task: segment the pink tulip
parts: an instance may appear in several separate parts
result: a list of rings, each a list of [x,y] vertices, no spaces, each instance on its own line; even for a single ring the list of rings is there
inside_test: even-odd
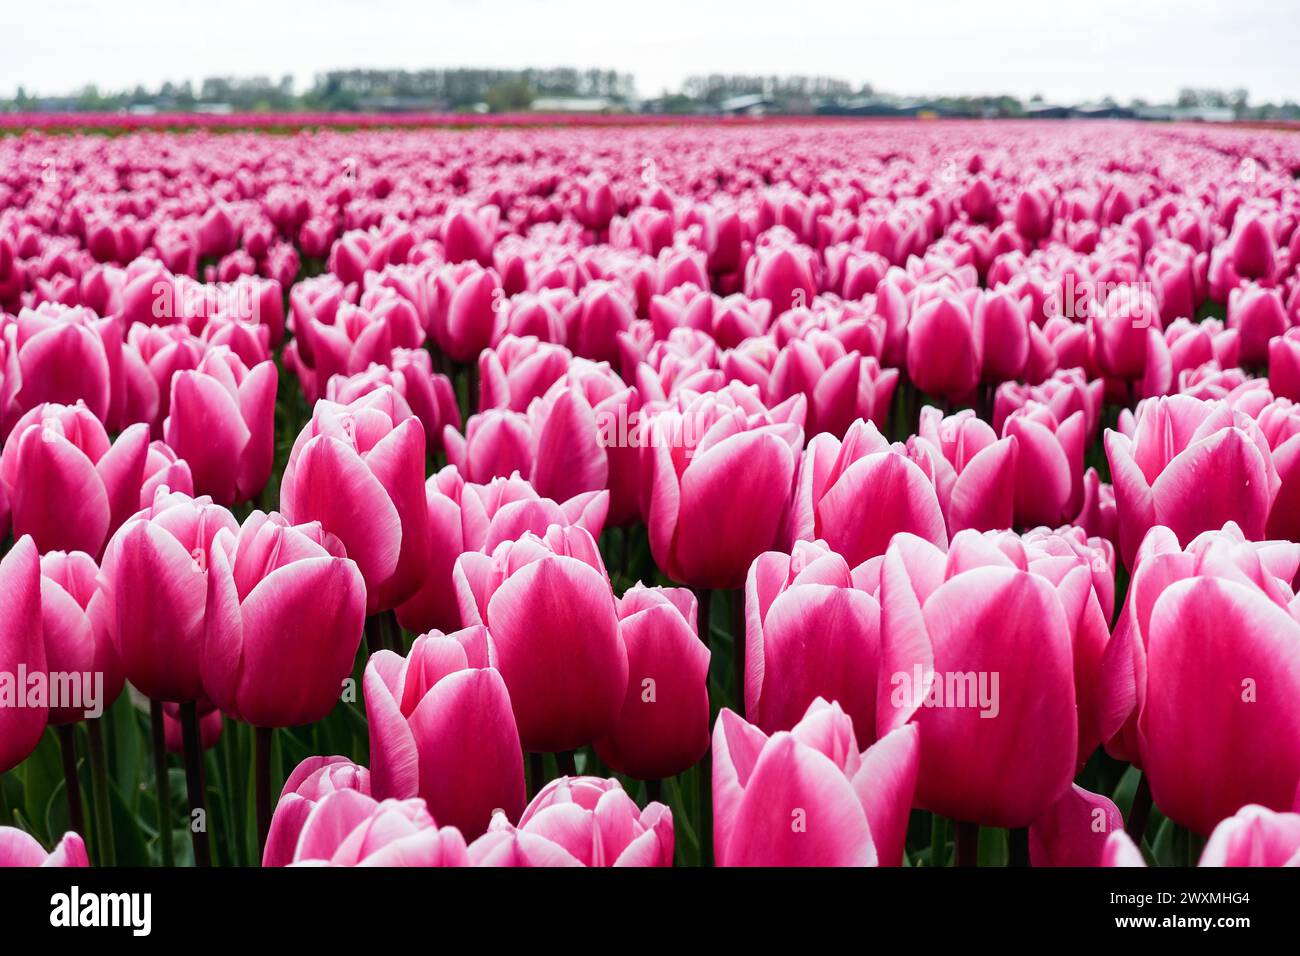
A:
[[[1093,304],[1088,317],[1088,327],[1091,355],[1098,369],[1107,376],[1125,382],[1138,382],[1152,369],[1163,351],[1167,352],[1162,333],[1159,310],[1153,294],[1137,286],[1125,285],[1111,291],[1105,302]]]
[[[66,406],[49,404],[35,407],[21,417],[6,441],[0,460],[0,481],[7,485],[15,535],[30,534],[41,551],[80,550],[97,557],[102,551],[106,540],[138,507],[144,466],[148,450],[148,429],[142,425],[130,426],[111,445],[103,427],[84,405]]]
[[[1133,437],[1108,430],[1104,439],[1113,477],[1121,548],[1125,565],[1131,569],[1141,538],[1155,525],[1167,525],[1184,544],[1203,531],[1219,528],[1229,520],[1237,522],[1249,538],[1260,539],[1280,482],[1267,441],[1252,419],[1223,402],[1202,401],[1186,395],[1146,400],[1139,407]]]
[[[751,567],[745,589],[746,630],[744,699],[746,718],[767,734],[793,728],[818,697],[834,701],[851,716],[856,739],[869,743],[875,740],[876,689],[880,655],[880,606],[874,595],[856,588],[847,562],[821,543],[797,542],[790,555],[772,551],[759,556]]]
[[[469,417],[463,435],[451,426],[444,426],[442,439],[450,463],[469,480],[480,483],[517,473],[526,476],[531,475],[536,454],[532,425],[526,413],[499,408],[491,408]],[[592,452],[588,456],[595,470],[596,454]]]
[[[111,638],[127,679],[145,696],[159,700],[179,702],[195,701],[204,693],[200,673],[208,598],[208,557],[214,538],[224,528],[235,534],[239,527],[230,512],[209,500],[160,490],[152,504],[129,519],[107,544],[101,570]]]
[[[464,626],[486,624],[496,645],[498,668],[506,684],[525,751],[564,751],[590,743],[612,730],[621,712],[628,679],[628,655],[619,633],[615,601],[593,536],[580,527],[551,526],[543,538],[529,532],[515,542],[503,542],[490,555],[466,551],[457,561],[453,577]]]
[[[916,306],[908,327],[907,354],[907,371],[912,382],[924,393],[949,399],[961,398],[971,393],[979,382],[984,364],[981,338],[977,333],[969,304],[958,298],[949,296],[938,296]]]
[[[1280,483],[1276,497],[1273,502],[1265,532],[1269,538],[1300,539],[1300,405],[1283,397],[1268,402],[1252,414],[1268,444]],[[1247,401],[1256,402],[1266,400],[1271,396],[1267,390],[1261,389],[1254,392],[1239,391],[1235,396],[1230,396],[1229,401],[1244,409]]]
[[[816,264],[809,248],[794,244],[774,242],[768,245],[760,245],[746,268],[746,294],[753,298],[764,298],[772,303],[773,313],[777,315],[790,309],[809,305],[817,291],[815,272]]]
[[[197,368],[204,354],[209,348],[208,344],[181,325],[152,326],[134,325],[129,328],[124,359],[134,353],[148,375],[140,378],[143,383],[153,379],[153,400],[143,402],[152,408],[153,415],[150,421],[154,428],[155,437],[161,437],[161,425],[169,410],[172,378],[180,371]],[[144,383],[141,388],[148,390],[149,386]]]
[[[494,346],[501,337],[503,320],[501,305],[503,298],[499,275],[492,268],[484,269],[469,262],[443,268],[434,278],[430,333],[442,351],[458,362],[475,362],[482,349]]]
[[[86,868],[90,866],[84,842],[76,832],[66,833],[55,848],[48,854],[34,837],[15,827],[0,827],[0,868],[17,867]]]
[[[379,801],[355,789],[338,789],[320,798],[304,820],[291,861],[293,865],[416,867],[467,866],[468,861],[464,839],[454,827],[439,828],[420,799]]]
[[[423,428],[402,398],[389,388],[380,388],[345,406],[321,400],[290,452],[281,483],[281,508],[286,519],[295,525],[318,521],[324,530],[338,538],[366,581],[368,614],[394,607],[415,593],[425,573],[428,536],[428,516],[424,491],[425,444]]]
[[[462,208],[454,210],[446,219],[443,226],[443,241],[448,261],[454,263],[473,259],[483,265],[490,265],[492,261],[492,249],[500,213],[495,207],[486,206],[478,209]]]
[[[1084,411],[1088,444],[1096,438],[1101,417],[1104,395],[1104,381],[1097,379],[1090,382],[1080,368],[1060,369],[1037,386],[1028,386],[1013,382],[1007,382],[999,386],[995,393],[992,423],[995,432],[1001,434],[1005,422],[1011,413],[1032,401],[1049,407],[1058,421],[1065,421],[1074,411]]]
[[[324,398],[340,405],[351,404],[363,396],[386,386],[393,388],[404,400],[421,423],[432,451],[440,451],[444,426],[460,429],[461,420],[452,383],[447,376],[433,373],[430,353],[423,349],[393,349],[387,366],[373,364],[365,371],[350,376],[334,375],[326,384]]]
[[[934,481],[906,453],[903,445],[891,445],[871,423],[859,421],[850,426],[842,442],[827,434],[814,436],[800,464],[788,525],[792,540],[823,540],[852,567],[883,554],[894,535],[905,530],[945,547],[948,539],[943,513]]]
[[[774,546],[789,500],[803,438],[804,399],[799,395],[769,411],[758,399],[756,390],[733,384],[713,394],[684,393],[650,419],[640,439],[643,454],[642,513],[646,515],[652,553],[658,566],[673,580],[696,587],[735,588],[742,585],[749,566],[760,553]],[[747,502],[743,511],[730,506],[736,501]]]
[[[517,819],[525,803],[523,760],[509,693],[495,663],[496,651],[486,628],[478,626],[448,635],[435,631],[417,638],[406,659],[383,649],[370,657],[364,683],[372,768],[372,793],[378,798],[420,796],[441,819],[472,839],[486,831],[495,809]]]
[[[113,405],[114,389],[122,389],[122,331],[115,319],[102,319],[88,309],[46,304],[33,309],[22,309],[13,325],[12,355],[5,383],[6,401],[3,418],[6,428],[27,412],[44,403],[71,405],[81,402],[101,421],[108,421]]]
[[[999,439],[993,429],[968,409],[946,417],[934,406],[926,406],[921,409],[918,434],[907,441],[908,453],[913,460],[924,462],[927,472],[933,475],[950,535],[968,528],[982,531],[1009,528],[1013,524],[1019,440],[1011,434]]]
[[[1102,866],[1110,834],[1124,831],[1124,820],[1113,802],[1099,794],[1092,793],[1072,784],[1062,797],[1029,828],[1030,863],[1035,867],[1054,866]]]
[[[171,380],[170,412],[162,427],[168,445],[188,463],[198,493],[210,495],[217,503],[228,506],[246,501],[260,493],[270,476],[274,455],[274,426],[277,373],[274,363],[266,360],[250,370],[234,353],[219,346],[206,353],[195,370],[178,372]]]
[[[794,728],[769,736],[724,707],[713,732],[714,855],[718,866],[897,866],[902,862],[908,817],[917,780],[919,735],[913,727],[899,727],[860,753],[851,720],[837,704],[817,698]]]
[[[899,534],[891,543],[881,570],[882,660],[877,707],[877,732],[882,734],[913,721],[922,741],[916,799],[919,805],[952,819],[1004,827],[1027,826],[1045,812],[1067,789],[1076,766],[1079,718],[1076,711],[1074,606],[1083,604],[1092,589],[1088,565],[1078,566],[1057,585],[1030,569],[1029,558],[1014,535],[986,537],[964,531],[954,538],[948,554],[915,535]]]
[[[976,300],[973,315],[974,331],[980,342],[979,351],[982,357],[982,380],[995,384],[1020,378],[1030,358],[1030,302],[1029,298],[1017,299],[1007,291],[999,290],[982,296]]]
[[[518,473],[481,484],[467,483],[452,464],[426,481],[429,539],[426,576],[418,591],[397,608],[398,621],[405,629],[420,633],[435,629],[450,631],[460,628],[460,612],[453,585],[453,569],[458,555],[470,549],[490,554],[501,542],[515,540],[528,531],[542,536],[553,523],[563,526],[580,525],[596,537],[604,525],[609,499],[608,491],[585,493],[560,504],[542,497]]]
[[[187,462],[177,457],[176,453],[163,441],[155,441],[150,443],[143,473],[144,478],[141,486],[140,497],[140,508],[148,507],[153,500],[159,488],[165,488],[169,491],[177,491],[193,497],[194,492],[192,475]]]
[[[41,557],[41,613],[47,663],[51,673],[82,675],[80,692],[85,706],[51,708],[50,724],[59,725],[86,719],[90,708],[90,696],[95,695],[94,706],[102,711],[110,707],[122,691],[124,680],[121,666],[109,636],[107,601],[97,580],[99,570],[93,559],[83,552],[50,552]]]
[[[580,296],[580,305],[568,314],[567,346],[575,354],[594,361],[616,362],[618,358],[618,335],[628,329],[635,317],[635,304],[619,286],[607,281],[598,280],[585,285]]]
[[[1229,328],[1237,330],[1240,336],[1240,357],[1243,363],[1252,366],[1265,364],[1268,360],[1271,339],[1283,334],[1291,325],[1281,296],[1277,290],[1253,285],[1234,288],[1228,298],[1227,318]]]
[[[1103,662],[1104,713],[1110,716],[1103,728],[1112,752],[1127,753],[1139,762],[1149,777],[1154,801],[1169,818],[1204,835],[1248,802],[1278,810],[1291,809],[1300,779],[1299,713],[1293,704],[1300,687],[1300,629],[1290,584],[1300,566],[1300,546],[1287,542],[1249,543],[1231,523],[1220,531],[1202,533],[1183,550],[1170,528],[1154,528],[1139,552],[1125,610]]]
[[[846,350],[833,336],[822,334],[792,341],[781,351],[772,370],[766,393],[769,405],[776,405],[796,394],[803,394],[808,400],[807,428],[810,434],[824,431],[841,437],[856,418],[867,419],[882,427],[889,410],[898,376],[897,369],[882,369],[877,359]]]
[[[204,690],[217,707],[234,717],[261,728],[298,726],[324,719],[338,702],[343,679],[350,674],[362,636],[366,603],[365,585],[355,563],[345,556],[340,542],[316,523],[293,527],[280,514],[254,511],[238,531],[218,532],[211,542],[201,667]]]
[[[1107,867],[1143,867],[1147,865],[1145,857],[1124,830],[1120,829],[1111,832],[1104,846],[1100,866]]]
[[[1030,402],[1010,415],[1003,424],[1003,437],[1014,436],[1017,443],[1015,493],[1015,514],[1018,525],[1029,527],[1040,525],[1055,526],[1077,514],[1083,503],[1082,480],[1086,422],[1083,412],[1077,411],[1063,420],[1058,419],[1049,407]]]
[[[19,699],[6,701],[0,708],[0,774],[20,765],[36,747],[45,728],[49,712],[47,706],[27,706],[39,702],[27,699],[28,683],[19,681],[19,673],[37,674],[47,672],[47,657],[42,628],[42,587],[39,558],[32,538],[21,537],[0,562],[0,668],[0,672],[6,675],[11,683],[7,693]]]
[[[525,411],[532,400],[545,394],[555,382],[564,375],[573,357],[565,347],[530,336],[505,335],[495,348],[483,350],[478,359],[480,389],[478,403],[478,409],[504,408],[519,412]]]
[[[1300,867],[1300,812],[1276,812],[1257,805],[1243,806],[1235,815],[1222,821],[1213,831],[1206,843],[1198,864],[1203,867]]]
[[[1257,279],[1270,278],[1275,270],[1275,244],[1264,222],[1258,217],[1244,218],[1242,225],[1235,229],[1231,241],[1231,263],[1234,271],[1240,276],[1247,279]]]
[[[596,753],[611,769],[636,778],[650,780],[675,776],[699,762],[709,747],[709,704],[707,684],[710,652],[697,635],[697,604],[695,596],[685,588],[647,588],[638,583],[617,600],[620,634],[628,654],[628,681],[622,711],[610,733],[595,742]]]
[[[286,781],[273,815],[262,860],[262,867],[287,866],[292,860],[302,828],[311,812],[320,801],[330,794],[342,790],[355,790],[370,796],[370,776],[367,770],[350,762],[345,757],[308,757],[297,766]]]
[[[564,777],[551,782],[539,792],[524,812],[517,827],[511,825],[503,812],[495,814],[488,831],[469,847],[469,858],[473,866],[500,867],[665,867],[673,865],[674,835],[671,810],[658,802],[650,802],[644,810],[639,809],[614,778],[606,780],[593,777]]]
[[[1293,329],[1271,339],[1268,346],[1268,377],[1271,389],[1279,396],[1287,398],[1295,402],[1300,402],[1300,329]]]

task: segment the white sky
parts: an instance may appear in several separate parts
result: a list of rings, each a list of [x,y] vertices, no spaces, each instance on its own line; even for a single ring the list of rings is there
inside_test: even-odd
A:
[[[1253,102],[1300,98],[1300,3],[1295,0],[932,0],[462,0],[128,0],[6,0],[0,15],[0,93],[67,93],[93,82],[106,91],[214,75],[294,74],[301,90],[319,70],[348,67],[521,66],[592,66],[635,73],[641,95],[653,95],[696,72],[829,74],[894,93],[1008,93],[1065,101],[1101,98],[1169,100],[1182,86],[1248,88]]]

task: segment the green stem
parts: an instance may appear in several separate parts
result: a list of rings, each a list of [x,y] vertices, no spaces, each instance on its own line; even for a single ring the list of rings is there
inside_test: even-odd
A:
[[[116,865],[115,838],[112,821],[108,771],[101,719],[87,720],[87,729],[89,737],[91,764],[92,794],[95,816],[96,834],[102,866],[112,866]]]
[[[963,868],[976,867],[978,863],[979,824],[958,821],[956,825],[956,865]]]
[[[273,739],[273,729],[258,727],[255,729],[256,749],[256,767],[255,776],[257,812],[258,840],[259,852],[264,854],[271,821],[271,791],[270,770]]]
[[[196,703],[191,701],[180,704],[187,791],[191,813],[189,825],[196,867],[209,867],[211,862],[202,776],[202,751]],[[195,811],[202,811],[196,818]]]
[[[172,831],[170,818],[170,795],[163,709],[163,702],[151,699],[150,707],[157,806],[158,826],[162,865],[169,868],[174,866],[174,858],[172,845]]]
[[[1153,801],[1148,778],[1145,773],[1141,773],[1137,784],[1125,829],[1129,837],[1140,847],[1145,833],[1148,817],[1153,805]]]
[[[571,750],[556,752],[555,758],[560,776],[573,777],[577,776],[575,752]]]
[[[62,763],[65,782],[65,793],[68,806],[71,827],[79,836],[86,837],[85,819],[78,771],[75,741],[75,724],[64,724],[56,728],[62,752]]]
[[[932,869],[946,866],[948,822],[945,818],[936,813],[932,813],[931,838],[929,852],[929,864]]]
[[[744,588],[731,591],[732,615],[733,667],[734,688],[733,707],[738,714],[745,714],[745,663],[746,639],[745,594]]]

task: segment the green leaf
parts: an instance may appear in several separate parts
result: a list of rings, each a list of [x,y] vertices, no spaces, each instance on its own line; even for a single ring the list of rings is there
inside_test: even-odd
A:
[[[1009,858],[1008,837],[1007,831],[1003,828],[981,827],[979,832],[978,843],[978,867],[1004,867],[1008,865]]]
[[[36,749],[22,765],[24,789],[23,804],[23,814],[26,820],[38,828],[32,833],[46,845],[50,845],[50,834],[44,829],[51,797],[56,789],[62,789],[63,775],[59,742],[54,731],[47,727]]]

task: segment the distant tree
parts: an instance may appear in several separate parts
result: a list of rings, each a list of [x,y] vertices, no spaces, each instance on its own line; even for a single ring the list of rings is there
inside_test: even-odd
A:
[[[515,112],[529,109],[534,99],[534,92],[526,80],[514,79],[499,83],[486,90],[482,99],[488,106],[490,112],[495,113]]]

